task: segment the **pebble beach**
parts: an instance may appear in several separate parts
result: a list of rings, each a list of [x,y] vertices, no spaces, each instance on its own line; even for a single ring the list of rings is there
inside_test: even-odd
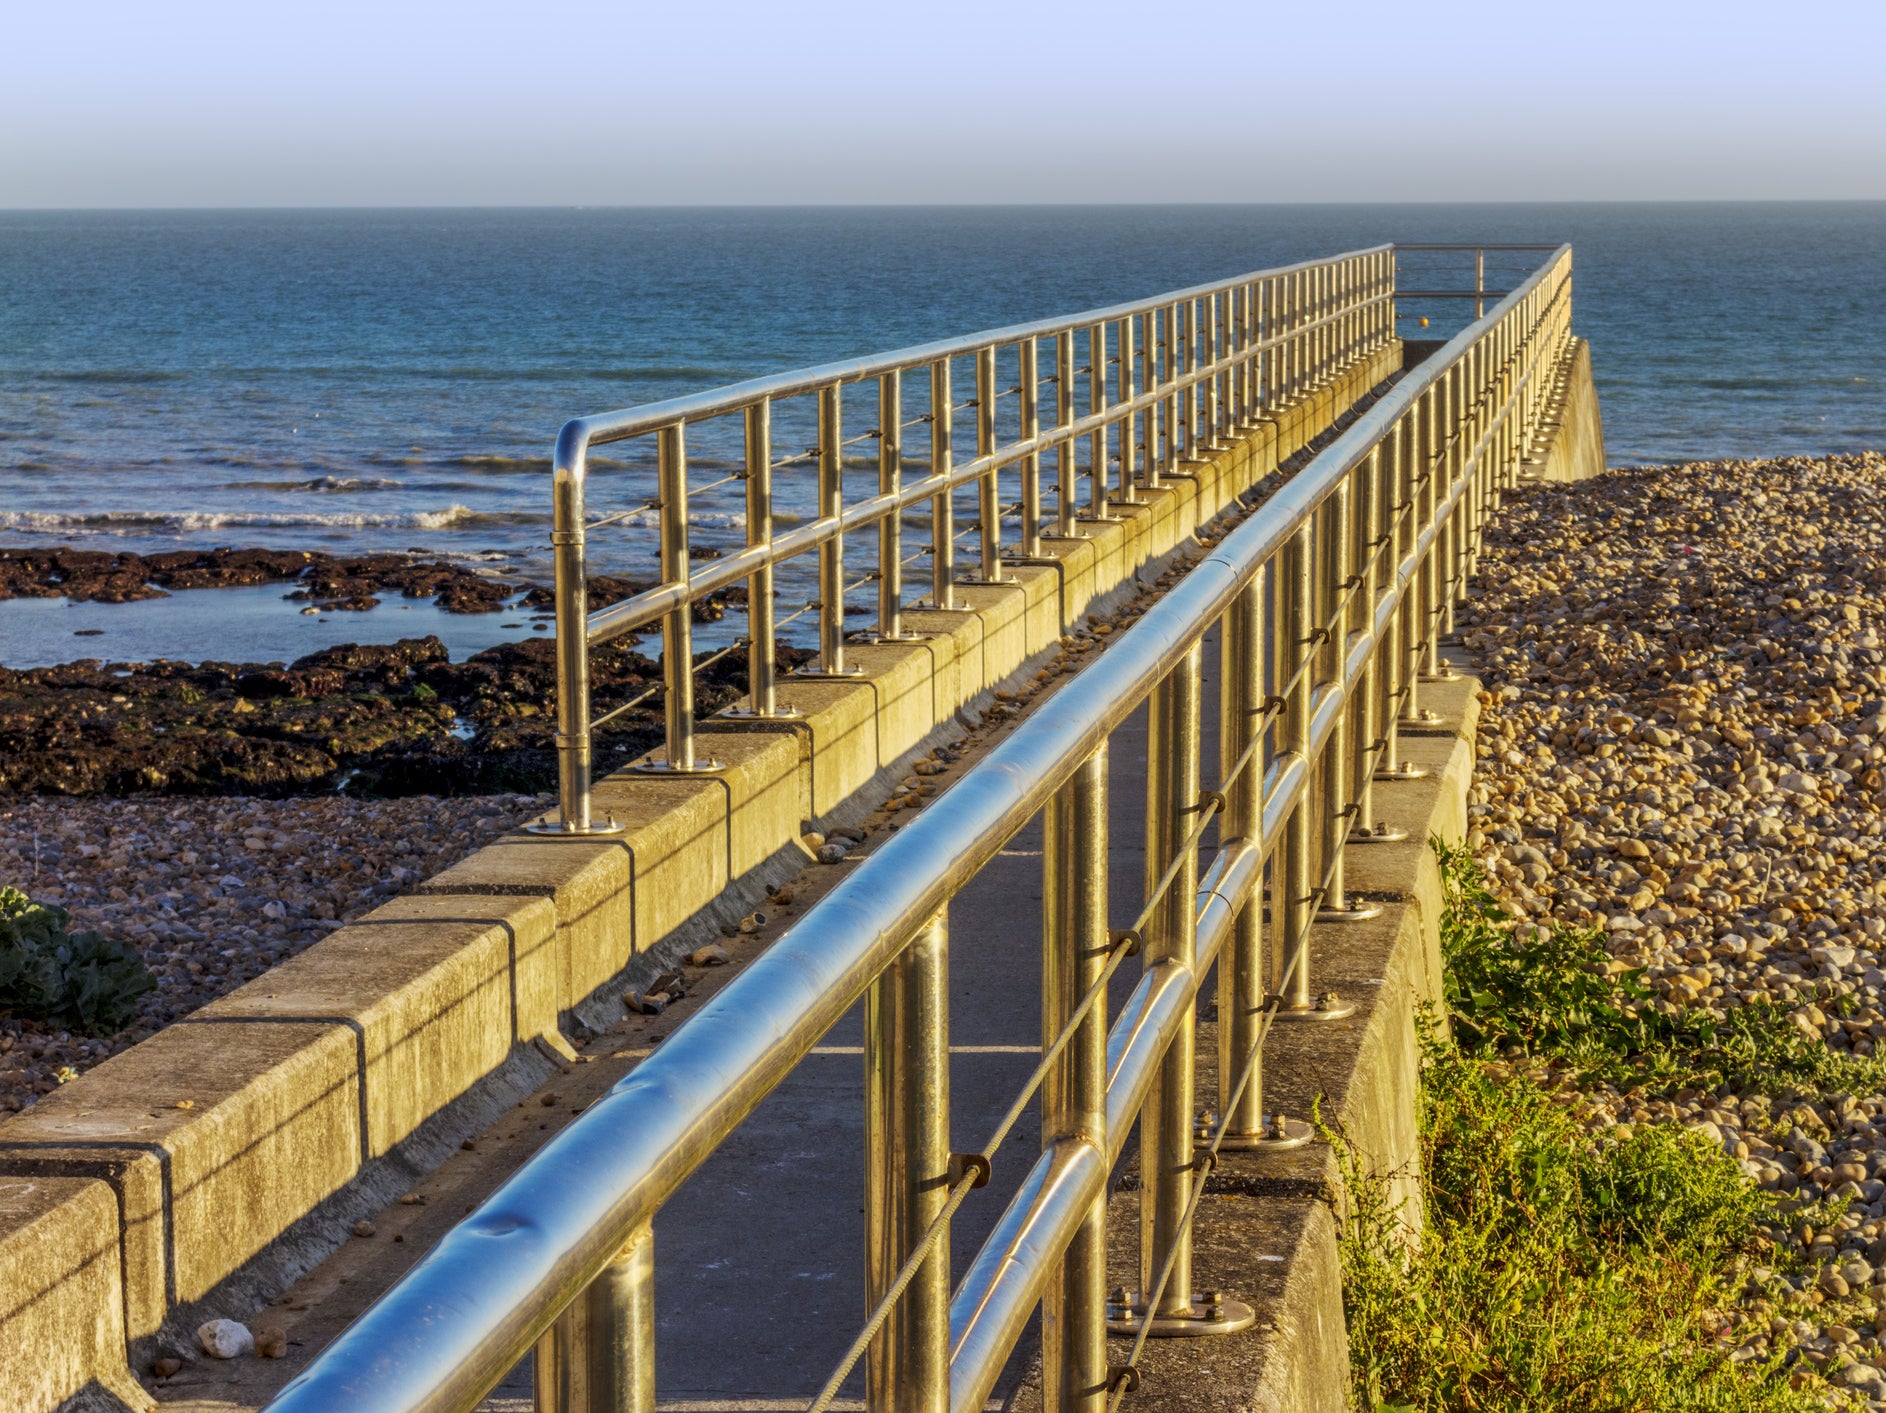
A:
[[[15,1112],[77,1074],[247,981],[549,806],[548,797],[495,795],[469,798],[410,797],[374,800],[332,796],[284,800],[240,797],[109,799],[14,796],[0,801],[0,876],[40,901],[69,908],[73,930],[92,929],[132,941],[158,983],[141,1001],[133,1025],[108,1039],[91,1039],[13,1016],[0,1020],[0,1106]]]
[[[1516,927],[1596,929],[1615,974],[1641,971],[1649,1008],[1727,1013],[1765,1002],[1806,1035],[1858,1058],[1886,1049],[1886,457],[1711,462],[1616,471],[1582,484],[1529,488],[1510,495],[1491,529],[1459,630],[1485,684],[1468,838]],[[1750,1179],[1782,1200],[1769,1240],[1808,1259],[1752,1269],[1743,1304],[1726,1314],[1722,1339],[1738,1360],[1790,1349],[1876,1409],[1886,1407],[1886,1093],[1690,1093],[1660,1096],[1593,1085],[1565,1096],[1594,1132],[1648,1123],[1688,1125],[1733,1156]]]

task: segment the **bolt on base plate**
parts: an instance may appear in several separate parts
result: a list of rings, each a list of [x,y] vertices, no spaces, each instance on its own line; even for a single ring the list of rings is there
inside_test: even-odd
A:
[[[1359,922],[1373,919],[1381,915],[1382,907],[1378,904],[1351,900],[1339,906],[1320,908],[1314,918],[1319,923],[1340,923]]]
[[[1373,778],[1377,781],[1407,781],[1425,778],[1430,774],[1427,769],[1404,760],[1386,765],[1375,771]]]
[[[1314,1131],[1308,1123],[1277,1114],[1264,1116],[1262,1131],[1246,1133],[1227,1132],[1219,1142],[1219,1150],[1223,1152],[1255,1152],[1282,1151],[1304,1147],[1314,1139]],[[1196,1125],[1196,1142],[1209,1143],[1217,1127],[1217,1115],[1208,1113],[1201,1116]]]
[[[1405,726],[1432,726],[1440,724],[1443,719],[1439,713],[1431,709],[1422,708],[1411,714],[1403,715],[1399,720],[1399,724]]]
[[[1356,828],[1348,835],[1347,844],[1371,844],[1403,841],[1408,838],[1408,831],[1381,823],[1370,826]]]
[[[1179,1338],[1229,1335],[1246,1329],[1255,1323],[1255,1312],[1248,1304],[1222,1296],[1221,1292],[1207,1292],[1196,1297],[1185,1314],[1154,1316],[1147,1331],[1153,1338]],[[1146,1304],[1139,1294],[1116,1289],[1108,1302],[1108,1333],[1125,1336],[1136,1336],[1146,1315]]]
[[[1345,1019],[1355,1014],[1355,1004],[1343,1001],[1334,990],[1323,993],[1315,1002],[1300,1006],[1287,1003],[1279,1005],[1273,1014],[1276,1021],[1331,1021]]]

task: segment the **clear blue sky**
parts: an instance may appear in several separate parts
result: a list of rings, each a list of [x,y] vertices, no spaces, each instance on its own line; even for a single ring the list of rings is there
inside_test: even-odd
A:
[[[1807,0],[1789,5],[1637,0],[1238,3],[1234,0],[1095,0],[1082,4],[989,0],[923,5],[807,0],[602,3],[598,0],[326,0],[4,1],[0,5],[0,207],[67,206],[1886,198],[1886,0]]]

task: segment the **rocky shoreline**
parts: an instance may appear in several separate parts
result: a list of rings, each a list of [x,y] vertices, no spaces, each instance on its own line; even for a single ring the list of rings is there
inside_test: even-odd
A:
[[[359,796],[456,795],[543,791],[554,788],[555,644],[548,637],[496,646],[454,664],[436,636],[377,646],[343,646],[314,653],[288,664],[114,663],[93,658],[48,669],[0,670],[0,795],[317,795],[343,792]],[[590,654],[594,698],[604,708],[646,692],[661,680],[659,665],[635,650],[633,639],[608,644]],[[660,744],[663,734],[659,692],[597,733],[597,766],[606,772]],[[746,690],[745,654],[734,652],[696,671],[697,704],[704,715],[729,705]],[[790,666],[807,654],[781,644],[781,660]]]
[[[1632,1005],[1722,1020],[1740,1008],[1763,1005],[1854,1073],[1876,1076],[1865,1090],[1675,1091],[1590,1085],[1568,1096],[1593,1133],[1644,1124],[1684,1124],[1724,1147],[1752,1181],[1781,1198],[1770,1236],[1783,1260],[1753,1271],[1743,1304],[1726,1313],[1722,1339],[1737,1360],[1790,1350],[1876,1409],[1886,1408],[1886,1096],[1871,1059],[1886,1052],[1886,457],[1867,455],[1625,469],[1584,483],[1511,493],[1492,528],[1460,625],[1485,683],[1469,841],[1517,927],[1596,929],[1616,976],[1640,971],[1650,994]]]

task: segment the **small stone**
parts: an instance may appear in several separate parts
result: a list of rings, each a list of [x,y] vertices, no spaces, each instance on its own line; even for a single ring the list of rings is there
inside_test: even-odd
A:
[[[824,846],[826,839],[823,834],[816,832],[808,832],[802,836],[801,841],[807,852],[815,855]]]
[[[159,1379],[167,1379],[176,1374],[183,1366],[183,1361],[173,1356],[166,1356],[155,1361],[152,1367],[152,1374]]]
[[[1837,1271],[1827,1270],[1822,1273],[1817,1283],[1819,1289],[1826,1295],[1838,1298],[1847,1296],[1850,1292],[1850,1288],[1846,1280]]]
[[[826,844],[817,850],[817,857],[819,862],[825,864],[835,864],[841,861],[846,857],[850,850],[849,844],[841,841]]]
[[[263,1358],[275,1359],[283,1357],[287,1354],[288,1343],[285,1333],[279,1329],[267,1328],[257,1332],[255,1339],[256,1352]]]
[[[247,1327],[238,1321],[227,1319],[212,1319],[199,1326],[196,1332],[199,1343],[209,1356],[221,1360],[233,1359],[253,1351],[255,1344],[254,1338]]]
[[[476,1151],[477,1146],[475,1140],[469,1138],[461,1142],[460,1147],[462,1151]]]
[[[363,1218],[355,1223],[353,1227],[354,1236],[362,1238],[370,1238],[375,1235],[376,1229],[375,1224],[370,1220]]]
[[[400,1205],[425,1205],[426,1197],[416,1193],[406,1193],[399,1198]]]
[[[687,965],[699,968],[719,966],[729,964],[732,956],[720,944],[709,944],[689,953],[686,959]]]

